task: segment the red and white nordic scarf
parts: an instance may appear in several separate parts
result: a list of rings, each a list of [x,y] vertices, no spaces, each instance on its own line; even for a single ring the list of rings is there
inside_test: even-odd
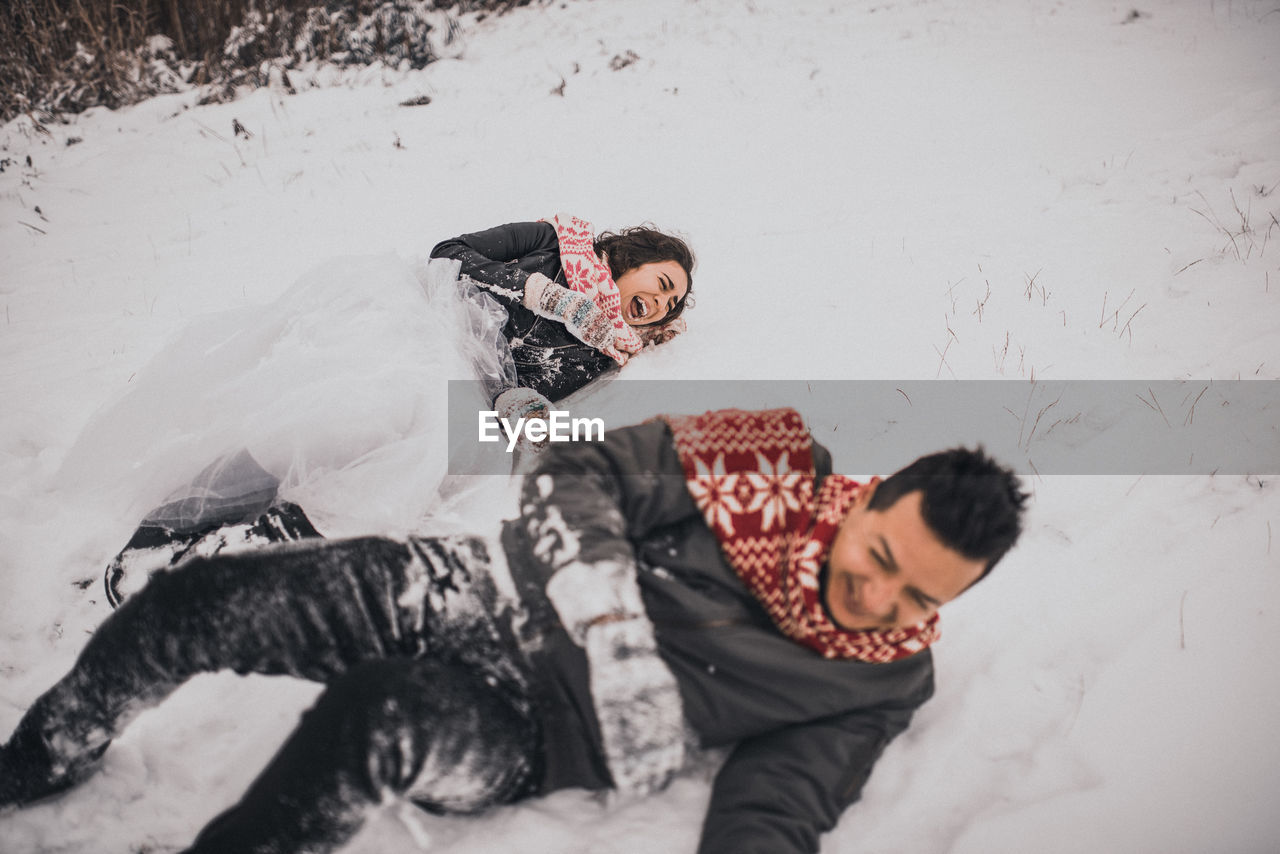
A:
[[[639,334],[627,324],[623,318],[620,293],[607,264],[596,255],[594,250],[595,234],[592,223],[577,217],[562,213],[555,216],[551,221],[557,232],[561,262],[569,289],[587,296],[611,318],[614,333],[612,346],[601,350],[620,365],[625,364],[629,357],[643,349],[644,343]]]
[[[842,475],[827,475],[815,496],[812,439],[799,414],[790,408],[760,411],[722,410],[695,416],[666,416],[687,478],[687,487],[730,563],[785,636],[829,658],[850,658],[873,663],[891,662],[921,651],[938,638],[938,616],[906,629],[849,631],[833,623],[822,603],[821,573],[838,529],[862,486]]]

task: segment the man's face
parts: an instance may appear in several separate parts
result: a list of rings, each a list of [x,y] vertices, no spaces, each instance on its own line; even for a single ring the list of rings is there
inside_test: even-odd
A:
[[[921,511],[922,492],[908,492],[886,510],[870,511],[866,507],[879,481],[875,479],[862,489],[833,541],[823,596],[829,613],[839,626],[853,630],[882,630],[908,627],[931,617],[942,604],[956,597],[981,576],[986,561],[967,558],[941,543],[923,519]]]

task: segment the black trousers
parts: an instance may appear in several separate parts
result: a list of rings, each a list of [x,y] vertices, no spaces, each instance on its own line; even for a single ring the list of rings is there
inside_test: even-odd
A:
[[[171,571],[158,573],[97,629],[69,674],[32,704],[7,747],[12,773],[46,777],[39,785],[52,792],[87,774],[131,714],[156,703],[194,674],[228,669],[239,673],[286,674],[326,683],[326,689],[239,802],[207,825],[189,852],[331,851],[353,837],[370,809],[394,792],[436,812],[473,812],[532,794],[539,773],[540,735],[529,695],[526,665],[508,628],[511,614],[500,605],[489,571],[490,557],[483,541],[468,538],[395,540],[391,539],[308,540],[237,554],[194,559]]]

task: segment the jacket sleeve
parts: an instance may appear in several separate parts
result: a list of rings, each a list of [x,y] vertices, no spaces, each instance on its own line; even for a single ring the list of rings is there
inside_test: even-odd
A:
[[[557,591],[559,622],[581,644],[581,623],[609,611],[623,612],[640,608],[638,583],[621,579],[632,572],[604,573],[603,567],[635,567],[636,557],[633,543],[653,530],[698,512],[686,487],[682,469],[668,426],[660,421],[608,431],[604,441],[549,445],[534,471],[524,478],[519,519],[509,523],[518,532],[521,573],[518,581],[530,601],[537,602]],[[583,619],[571,619],[568,599],[576,591],[582,601],[575,609]],[[613,574],[614,584],[587,583],[588,579],[600,579]]]
[[[698,854],[813,854],[819,850],[819,836],[835,826],[843,810],[857,800],[873,766],[890,740],[908,726],[912,710],[864,710],[779,730],[738,743],[716,777]]]
[[[482,285],[505,305],[521,304],[525,282],[530,274],[543,268],[551,261],[558,265],[559,252],[558,241],[554,227],[546,222],[522,222],[503,225],[481,231],[462,235],[440,242],[431,250],[431,257],[456,259],[461,262],[461,272]]]
[[[653,530],[699,513],[685,485],[683,470],[668,426],[662,421],[609,430],[604,441],[550,445],[536,469],[524,482],[521,513],[534,550],[531,557],[545,584],[554,568],[556,549],[563,545],[538,537],[535,522],[553,517],[562,521],[566,537],[572,537],[584,560],[605,558],[634,557],[632,543]]]
[[[566,632],[586,654],[591,705],[599,728],[601,750],[614,787],[623,794],[640,795],[663,788],[684,763],[686,736],[679,685],[660,653],[637,581],[637,564],[630,538],[665,515],[664,488],[685,490],[683,477],[664,477],[650,473],[662,450],[674,455],[665,424],[615,430],[601,445],[582,444],[556,455],[525,481],[521,510],[532,556],[545,583],[545,593]]]

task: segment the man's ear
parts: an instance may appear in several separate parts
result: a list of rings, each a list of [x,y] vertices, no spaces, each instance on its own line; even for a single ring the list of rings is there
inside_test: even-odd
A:
[[[864,484],[857,497],[857,505],[864,507],[869,503],[882,479],[880,476],[873,476]]]

